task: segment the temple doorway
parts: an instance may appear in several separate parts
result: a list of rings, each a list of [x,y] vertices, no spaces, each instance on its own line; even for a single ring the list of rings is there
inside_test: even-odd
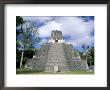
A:
[[[55,42],[58,42],[58,40],[55,40]]]
[[[54,65],[54,72],[58,72],[59,70],[59,69],[58,65]]]

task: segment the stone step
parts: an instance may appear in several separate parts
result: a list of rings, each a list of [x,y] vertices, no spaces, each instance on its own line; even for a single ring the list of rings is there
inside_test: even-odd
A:
[[[49,49],[47,58],[45,66],[45,71],[53,71],[54,69],[54,65],[57,64],[59,68],[59,70],[62,70],[60,71],[64,70],[68,70],[69,69],[68,62],[66,58],[65,53],[63,47],[63,45],[61,44],[50,44],[50,48]]]

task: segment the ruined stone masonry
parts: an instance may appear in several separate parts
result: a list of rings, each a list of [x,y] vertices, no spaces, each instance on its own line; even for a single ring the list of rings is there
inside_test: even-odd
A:
[[[47,72],[58,72],[75,70],[87,70],[88,68],[87,61],[85,60],[81,60],[81,58],[80,57],[76,57],[73,55],[74,51],[72,44],[66,44],[61,31],[55,30],[51,32],[51,38],[50,36],[47,44],[43,44],[40,49],[38,54],[36,54],[33,58],[33,59],[27,61],[27,62],[26,66],[30,69],[35,70],[39,70]]]

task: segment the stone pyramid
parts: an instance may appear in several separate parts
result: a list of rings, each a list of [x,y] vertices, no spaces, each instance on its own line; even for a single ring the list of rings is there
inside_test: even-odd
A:
[[[41,46],[41,50],[40,48],[39,53],[34,56],[33,59],[29,60],[28,61],[26,65],[29,69],[35,70],[39,70],[47,72],[60,72],[64,71],[79,70],[87,70],[88,68],[87,62],[86,60],[82,60],[79,58],[73,56],[74,50],[73,51],[73,46],[70,44],[66,44],[61,31],[55,30],[56,31],[52,31],[51,36],[49,39],[48,43]]]

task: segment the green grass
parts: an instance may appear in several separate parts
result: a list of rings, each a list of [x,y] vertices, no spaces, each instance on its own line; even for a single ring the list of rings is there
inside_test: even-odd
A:
[[[94,71],[84,70],[72,71],[58,72],[54,73],[56,72],[46,72],[33,70],[25,69],[17,69],[16,72],[16,74],[37,74],[35,75],[40,74],[94,74]]]
[[[39,73],[43,71],[39,71],[26,69],[21,68],[23,69],[18,69],[16,70],[16,74],[28,74]]]

